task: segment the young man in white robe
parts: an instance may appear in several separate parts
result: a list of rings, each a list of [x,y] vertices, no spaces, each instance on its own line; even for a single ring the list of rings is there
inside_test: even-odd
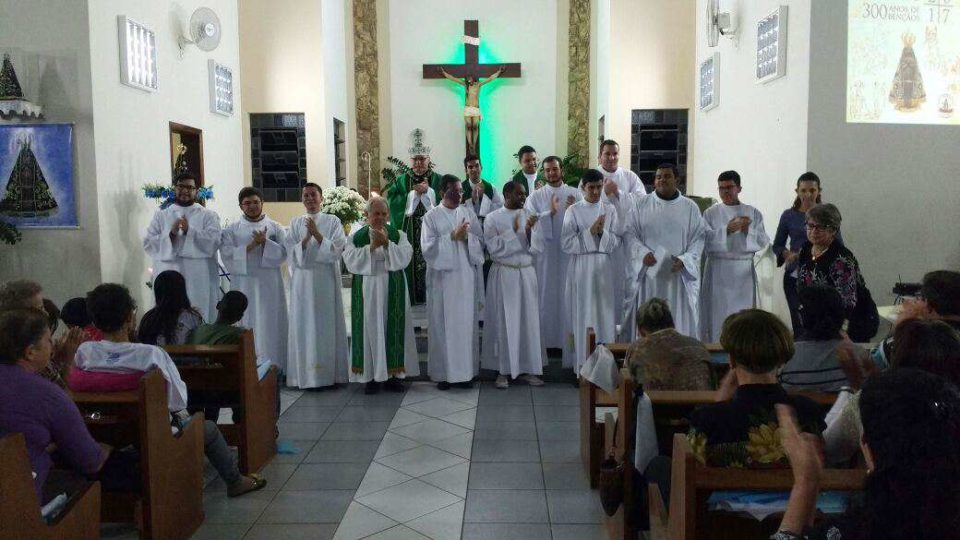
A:
[[[510,379],[517,379],[520,375],[530,386],[543,386],[541,377],[545,356],[540,335],[537,277],[533,264],[533,243],[542,244],[535,229],[539,217],[523,209],[526,196],[524,189],[518,182],[511,181],[503,186],[504,207],[489,214],[484,223],[484,242],[493,262],[488,278],[486,296],[484,326],[483,367],[499,371],[495,387],[502,389],[508,388]]]
[[[577,376],[587,356],[587,329],[592,328],[599,344],[613,342],[616,336],[615,308],[612,292],[614,274],[623,270],[612,265],[611,255],[621,244],[622,228],[617,210],[614,205],[602,202],[603,177],[599,171],[591,169],[585,172],[580,181],[584,199],[571,206],[565,214],[561,238],[562,249],[570,258],[564,293],[569,303],[566,327],[566,341],[563,353],[563,367],[573,367]]]
[[[580,190],[564,183],[564,179],[561,160],[556,156],[548,156],[542,163],[546,185],[527,196],[524,208],[531,214],[537,216],[540,224],[537,229],[542,242],[542,250],[535,253],[534,262],[537,276],[540,329],[541,340],[544,348],[551,349],[562,349],[565,345],[565,329],[568,304],[564,291],[570,255],[564,252],[561,246],[561,235],[565,214],[568,208],[583,198]]]
[[[757,284],[754,263],[754,255],[770,243],[763,224],[762,214],[755,207],[740,203],[741,179],[737,172],[732,170],[721,173],[718,178],[718,189],[721,202],[707,209],[703,216],[707,226],[704,252],[706,257],[701,295],[701,340],[706,343],[718,343],[722,325],[728,315],[757,306]]]
[[[166,270],[176,270],[184,276],[190,301],[205,320],[212,320],[216,313],[216,304],[220,297],[217,255],[221,237],[221,228],[218,215],[195,201],[198,189],[196,177],[191,173],[181,173],[174,181],[174,203],[166,208],[158,210],[154,215],[143,239],[144,250],[153,260],[153,278]]]
[[[348,351],[342,296],[340,263],[346,240],[341,222],[336,216],[320,213],[322,201],[322,189],[314,183],[307,183],[302,190],[302,200],[307,214],[293,218],[287,236],[288,265],[291,273],[289,319],[291,323],[288,345],[287,386],[303,388],[324,387],[348,382]]]
[[[642,182],[634,172],[619,166],[619,146],[616,141],[608,139],[602,142],[599,153],[597,170],[603,174],[604,182],[604,189],[601,197],[603,202],[612,204],[617,208],[620,222],[625,224],[634,204],[634,199],[646,196],[646,191]],[[621,315],[626,291],[633,286],[627,272],[621,272],[613,277],[612,297],[616,310],[617,325],[621,323]],[[617,268],[623,268],[627,266],[629,247],[627,242],[622,242],[620,246],[611,256],[611,264]]]
[[[625,234],[631,246],[627,269],[631,286],[627,293],[622,320],[620,341],[633,341],[636,337],[635,313],[639,305],[652,298],[659,298],[668,302],[674,317],[676,330],[684,335],[699,338],[700,259],[702,254],[706,227],[698,207],[694,202],[680,193],[676,168],[671,164],[663,164],[657,168],[655,179],[655,192],[645,197],[635,199]]]
[[[367,224],[352,233],[347,241],[343,256],[347,270],[353,274],[351,289],[351,382],[366,383],[365,393],[371,394],[379,392],[382,382],[388,391],[403,392],[403,386],[399,379],[419,375],[419,366],[404,270],[412,259],[412,247],[403,231],[389,223],[389,208],[385,199],[374,197],[367,202]]]
[[[482,166],[480,158],[474,155],[467,155],[463,161],[467,179],[462,182],[463,191],[463,204],[470,206],[479,219],[482,226],[487,215],[496,210],[503,207],[504,203],[503,196],[487,181],[481,178]],[[491,265],[489,258],[485,258],[485,262],[475,268],[475,294],[481,303],[485,302],[486,279]],[[485,311],[481,304],[480,311],[480,320],[484,321]]]
[[[460,179],[453,175],[444,175],[440,182],[443,192],[441,203],[424,216],[421,232],[421,246],[427,265],[427,303],[429,338],[428,355],[430,379],[437,381],[439,390],[449,389],[452,383],[462,387],[471,387],[473,378],[479,373],[479,343],[478,322],[480,301],[475,297],[475,268],[483,262],[483,232],[478,218],[469,206],[461,204],[463,190]]]
[[[263,195],[257,188],[243,187],[238,196],[242,217],[222,230],[220,251],[222,260],[230,275],[230,288],[243,293],[248,301],[248,306],[240,322],[241,326],[253,329],[258,362],[270,361],[282,371],[286,368],[288,339],[287,302],[281,270],[281,266],[287,257],[284,227],[271,219],[263,212]]]

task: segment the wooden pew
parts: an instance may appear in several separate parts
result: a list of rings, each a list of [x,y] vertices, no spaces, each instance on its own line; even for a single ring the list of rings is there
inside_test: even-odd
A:
[[[43,521],[37,499],[28,455],[23,435],[18,432],[0,438],[0,536],[8,540],[83,540],[99,538],[100,520],[100,482],[89,483],[69,501],[58,517],[49,525]]]
[[[277,418],[276,403],[278,388],[278,370],[274,365],[261,381],[257,375],[256,356],[253,331],[247,330],[241,334],[239,345],[219,345],[215,346],[193,345],[169,346],[163,347],[174,360],[186,358],[201,358],[208,361],[202,364],[178,363],[178,370],[188,389],[188,394],[201,389],[227,392],[233,397],[228,403],[218,404],[224,407],[240,407],[242,411],[237,423],[218,425],[227,442],[239,449],[239,468],[243,474],[257,473],[276,455],[276,434]]]
[[[204,435],[202,413],[194,414],[189,425],[176,436],[172,434],[165,381],[159,371],[154,370],[145,375],[138,390],[126,392],[96,393],[73,392],[72,397],[84,416],[88,428],[95,439],[118,448],[133,444],[139,449],[141,488],[139,493],[122,493],[104,492],[100,518],[105,522],[134,522],[140,531],[142,539],[188,539],[204,521],[203,500]]]
[[[722,513],[706,512],[705,501],[711,492],[721,490],[789,491],[794,483],[791,469],[758,470],[731,468],[719,468],[704,466],[695,457],[684,435],[675,435],[674,440],[674,449],[672,461],[670,505],[667,523],[663,523],[662,518],[664,514],[658,488],[654,485],[649,486],[651,493],[656,492],[651,498],[651,533],[656,529],[655,537],[665,531],[671,540],[692,540],[704,538],[716,539],[729,538],[747,539],[752,537],[745,534],[742,519],[725,519]],[[865,469],[824,469],[820,488],[824,491],[862,491],[866,476]],[[720,514],[716,519],[707,514]],[[736,526],[736,530],[730,530],[730,526]],[[768,537],[761,534],[760,538]]]

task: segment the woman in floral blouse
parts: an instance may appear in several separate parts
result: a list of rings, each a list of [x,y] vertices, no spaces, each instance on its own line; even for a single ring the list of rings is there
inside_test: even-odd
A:
[[[723,325],[720,341],[730,358],[730,373],[724,378],[717,396],[717,403],[700,407],[690,415],[691,428],[688,437],[694,452],[700,460],[711,466],[728,467],[772,468],[789,466],[777,433],[776,404],[787,404],[796,410],[802,430],[819,437],[825,427],[823,409],[813,401],[803,397],[789,395],[777,381],[777,369],[794,355],[794,343],[789,329],[773,314],[757,309],[747,309],[739,312],[727,318]]]
[[[845,316],[849,319],[858,302],[858,290],[864,283],[857,260],[851,251],[842,244],[836,241],[842,219],[839,210],[832,204],[827,203],[814,206],[807,212],[806,229],[809,242],[801,250],[798,258],[797,277],[797,291],[807,286],[817,283],[829,286],[837,290],[843,301]]]

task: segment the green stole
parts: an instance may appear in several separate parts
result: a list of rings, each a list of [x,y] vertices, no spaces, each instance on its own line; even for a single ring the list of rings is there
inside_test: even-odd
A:
[[[404,355],[404,346],[406,299],[406,283],[404,270],[389,272],[388,284],[387,317],[385,333],[385,350],[389,375],[405,372]],[[364,365],[364,317],[363,276],[355,273],[352,278],[351,293],[352,356],[351,363],[353,373],[363,373]],[[366,224],[353,235],[353,246],[360,248],[370,245],[370,228]],[[385,227],[389,241],[396,243],[400,240],[400,233],[395,226],[388,223]]]
[[[468,179],[462,182],[464,201],[472,199],[472,182]],[[491,201],[493,200],[494,190],[493,186],[487,181],[481,179],[484,193]]]
[[[513,177],[512,181],[518,182],[525,187],[527,195],[531,195],[533,190],[535,190],[536,186],[529,186],[528,181],[521,168]],[[535,180],[543,180],[542,171],[538,170]]]

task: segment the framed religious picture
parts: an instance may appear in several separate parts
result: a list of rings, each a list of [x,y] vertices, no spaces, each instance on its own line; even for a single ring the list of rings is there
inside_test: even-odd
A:
[[[699,109],[704,112],[708,111],[718,106],[719,102],[718,83],[719,61],[719,52],[714,52],[699,64]]]
[[[0,124],[0,218],[20,228],[75,228],[79,226],[74,182],[72,124]]]

